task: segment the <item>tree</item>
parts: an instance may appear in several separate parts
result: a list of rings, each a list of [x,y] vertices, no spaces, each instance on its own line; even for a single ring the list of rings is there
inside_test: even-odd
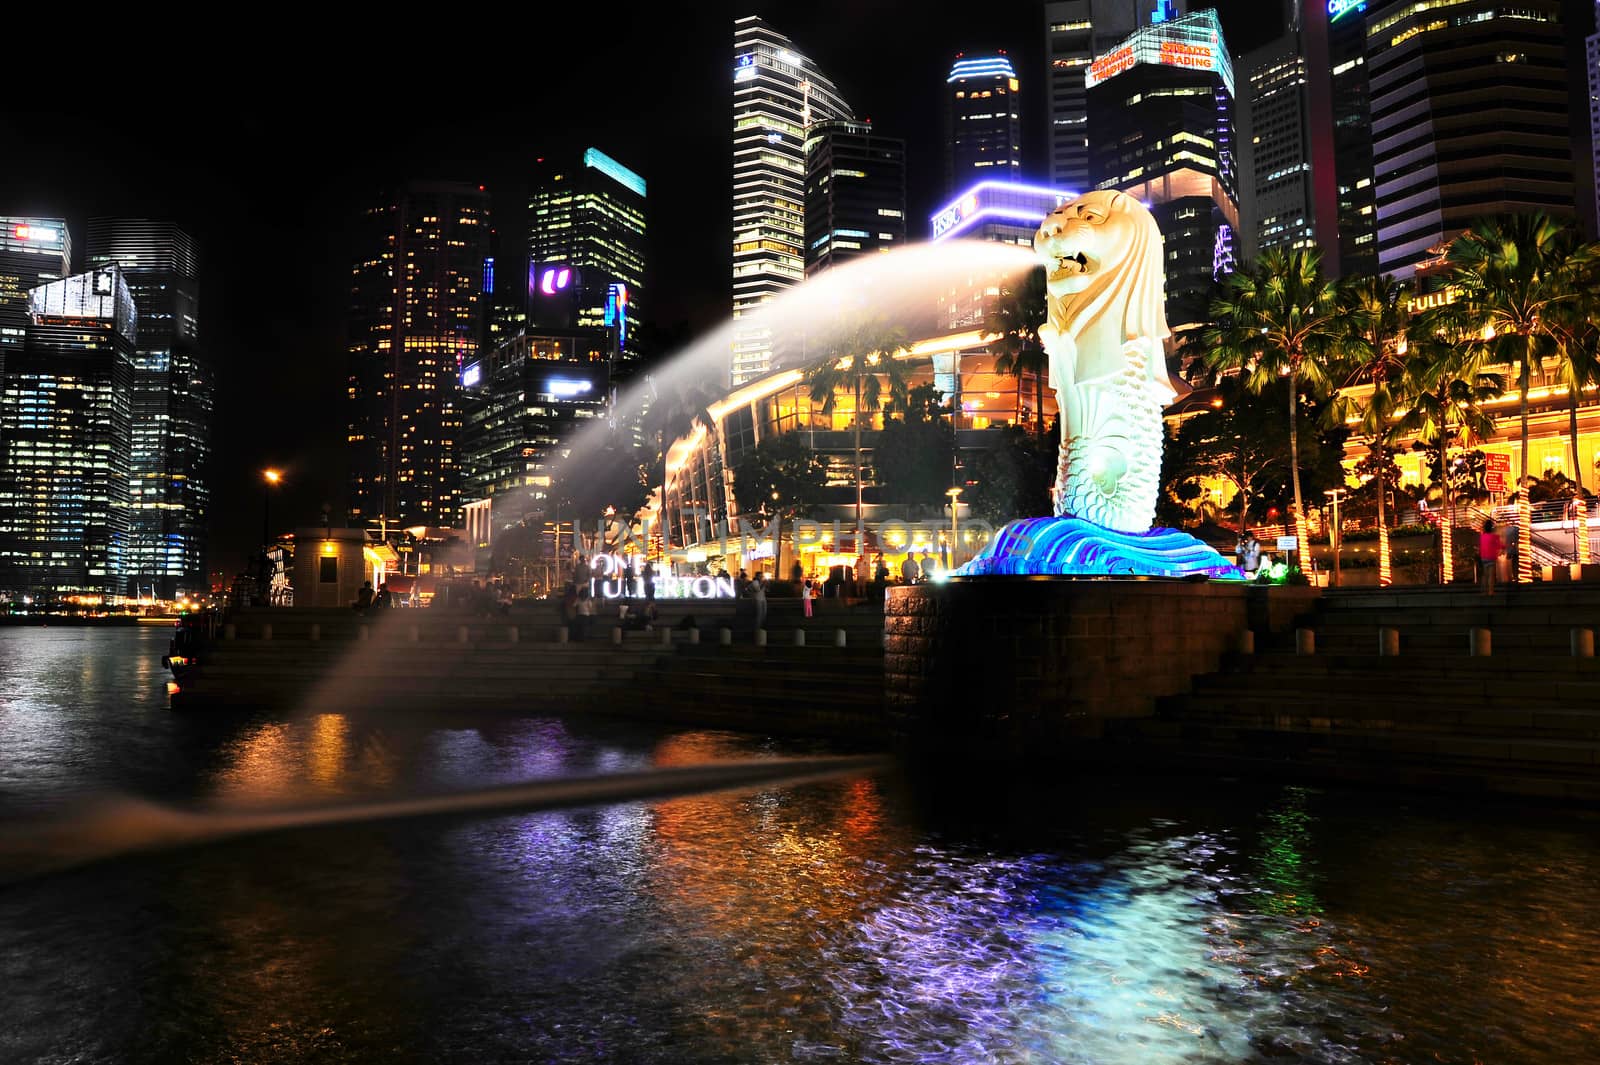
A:
[[[1483,405],[1503,392],[1503,378],[1483,371],[1489,354],[1471,311],[1462,305],[1448,304],[1414,316],[1407,328],[1406,372],[1411,380],[1409,409],[1402,421],[1404,430],[1416,433],[1418,445],[1429,454],[1430,479],[1439,487],[1442,505],[1449,520],[1456,487],[1452,478],[1449,451],[1457,442],[1464,444],[1488,438],[1494,432],[1494,421]]]
[[[1402,429],[1402,420],[1409,407],[1413,378],[1406,373],[1405,346],[1402,340],[1409,288],[1389,277],[1364,276],[1351,279],[1340,289],[1340,301],[1346,312],[1347,334],[1343,361],[1336,371],[1340,379],[1332,402],[1328,406],[1327,417],[1336,424],[1355,424],[1355,431],[1367,440],[1373,458],[1367,469],[1377,478],[1377,521],[1380,527],[1386,527],[1385,501],[1394,463],[1388,456]]]
[[[855,398],[853,410],[856,535],[858,549],[864,550],[863,473],[861,458],[861,430],[864,410],[875,412],[882,407],[883,387],[887,381],[893,403],[902,407],[908,399],[904,366],[894,357],[908,346],[904,329],[880,317],[862,316],[852,321],[843,330],[835,330],[823,358],[805,371],[803,379],[813,403],[819,404],[823,415],[831,415],[840,389],[849,389]]]
[[[642,508],[650,493],[647,463],[643,459],[644,453],[625,444],[591,450],[562,464],[557,480],[552,484],[551,495],[561,509],[579,521],[602,523],[609,508],[614,508],[615,519],[627,522]]]
[[[989,345],[996,354],[995,369],[997,373],[1013,375],[1016,379],[1018,423],[1020,419],[1023,376],[1029,374],[1033,375],[1035,396],[1034,411],[1036,433],[1044,435],[1043,390],[1048,371],[1048,356],[1038,338],[1038,329],[1046,321],[1048,312],[1045,271],[1042,265],[1029,270],[1018,284],[1002,284],[999,297],[992,306],[986,318],[985,329],[999,336]]]
[[[901,415],[886,420],[874,446],[873,461],[883,501],[889,503],[926,505],[940,503],[951,485],[955,442],[952,426],[941,417],[939,394],[931,384],[911,389]]]
[[[968,465],[970,483],[965,497],[974,516],[997,526],[1014,519],[1047,516],[1053,511],[1050,490],[1056,476],[1058,455],[1054,442],[1016,427],[997,427],[987,431],[991,440]]]
[[[1271,248],[1252,263],[1228,276],[1210,306],[1215,322],[1199,333],[1207,364],[1213,369],[1243,371],[1248,388],[1259,393],[1281,377],[1288,379],[1290,478],[1296,515],[1304,515],[1297,420],[1302,390],[1314,398],[1325,394],[1332,384],[1330,370],[1348,343],[1349,332],[1344,323],[1338,286],[1321,278],[1319,252],[1308,250],[1282,251]]]
[[[1459,301],[1487,344],[1491,360],[1510,368],[1516,376],[1519,395],[1521,456],[1520,485],[1528,480],[1529,427],[1528,394],[1531,375],[1546,357],[1557,352],[1561,315],[1580,295],[1583,256],[1578,256],[1574,231],[1537,212],[1480,220],[1451,243],[1447,256],[1455,282],[1463,291]]]
[[[747,514],[759,513],[781,516],[803,514],[821,502],[826,483],[826,461],[820,454],[808,446],[797,431],[765,439],[744,453],[733,469],[733,493],[741,512]]]
[[[1590,244],[1578,249],[1573,255],[1574,299],[1560,307],[1549,316],[1558,360],[1558,373],[1567,390],[1569,445],[1576,489],[1583,492],[1583,463],[1579,448],[1578,409],[1583,388],[1600,380],[1600,286],[1600,245]]]
[[[662,518],[666,515],[667,467],[668,453],[675,442],[693,431],[697,424],[710,429],[715,423],[708,410],[709,405],[719,397],[720,391],[707,376],[659,376],[649,374],[641,397],[645,405],[641,417],[641,425],[652,454],[650,484],[659,486]],[[669,544],[668,527],[663,519],[662,527],[663,545]]]

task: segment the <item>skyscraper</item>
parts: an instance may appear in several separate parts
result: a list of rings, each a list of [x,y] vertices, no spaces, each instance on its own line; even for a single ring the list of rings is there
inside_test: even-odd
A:
[[[645,224],[646,182],[639,175],[594,147],[583,154],[581,166],[562,166],[539,159],[529,206],[530,226],[527,286],[529,326],[536,330],[611,327],[616,350],[627,360],[635,356],[645,269]],[[565,270],[566,282],[556,287]],[[502,283],[517,284],[508,276]]]
[[[206,528],[209,512],[210,430],[214,399],[214,376],[210,361],[202,357],[199,346],[197,262],[190,235],[171,223],[136,219],[91,219],[88,226],[86,255],[91,266],[119,265],[138,311],[131,402],[130,477],[130,533],[124,565],[131,593],[169,599],[207,589]]]
[[[484,266],[490,250],[489,197],[480,185],[413,181],[386,196],[362,213],[359,258],[352,268],[351,302],[348,322],[350,487],[349,512],[351,523],[384,526],[391,530],[415,526],[454,527],[460,518],[460,474],[457,451],[460,422],[460,375],[463,367],[476,359],[482,332]]]
[[[1366,0],[1330,0],[1326,8],[1328,20],[1329,81],[1333,127],[1333,158],[1337,205],[1339,245],[1339,274],[1346,276],[1377,273],[1377,227],[1370,98],[1366,59]]]
[[[136,309],[119,267],[110,266],[48,283],[29,291],[29,320],[22,348],[11,353],[0,379],[0,599],[105,599],[125,594],[124,567],[128,533],[130,427]]]
[[[957,57],[948,76],[945,103],[946,133],[945,190],[948,195],[979,180],[1016,181],[1021,175],[1021,106],[1019,82],[1009,58],[1002,52],[994,55]]]
[[[1589,117],[1593,179],[1592,183],[1594,215],[1591,232],[1600,231],[1600,0],[1596,0],[1594,13],[1596,32],[1586,38],[1587,77],[1589,92]]]
[[[861,255],[886,251],[905,242],[905,141],[876,134],[868,123],[839,119],[812,124],[806,140],[805,237],[807,277]]]
[[[28,294],[33,288],[69,276],[71,264],[70,237],[65,220],[6,216],[0,216],[0,371],[4,368],[6,353],[21,350],[28,321]]]
[[[828,77],[786,37],[757,16],[735,19],[733,86],[733,219],[732,248],[733,318],[741,319],[805,277],[805,143],[808,129],[817,122],[855,117]],[[748,324],[735,329],[730,376],[736,386],[766,373],[784,358],[783,341],[767,328]]]
[[[1081,191],[1089,186],[1089,160],[1087,102],[1083,73],[1094,60],[1117,47],[1138,28],[1173,19],[1187,12],[1186,0],[1055,0],[1044,5],[1046,33],[1046,96],[1048,173],[1052,186]]]
[[[1249,93],[1240,107],[1242,252],[1247,260],[1270,248],[1320,250],[1329,273],[1337,273],[1340,255],[1326,28],[1327,16],[1323,0],[1287,0],[1287,33],[1245,56],[1241,64]]]
[[[1143,200],[1152,211],[1164,237],[1166,260],[1166,314],[1174,332],[1205,320],[1211,281],[1234,268],[1237,255],[1238,208],[1233,141],[1234,74],[1216,12],[1208,9],[1140,29],[1119,46],[1101,56],[1087,69],[1090,175],[1094,188],[1120,190]]]
[[[1513,8],[1488,0],[1467,0],[1442,6],[1406,0],[1370,0],[1366,14],[1378,233],[1378,267],[1382,272],[1408,278],[1429,250],[1454,237],[1482,215],[1537,211],[1570,218],[1574,212],[1573,156],[1568,126],[1569,100],[1559,0],[1524,0]]]

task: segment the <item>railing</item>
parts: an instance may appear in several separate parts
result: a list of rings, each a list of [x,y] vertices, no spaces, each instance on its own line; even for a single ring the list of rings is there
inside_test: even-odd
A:
[[[1531,529],[1530,556],[1535,566],[1566,566],[1578,561],[1576,522],[1568,514],[1569,500],[1551,500],[1530,505]],[[1489,513],[1471,505],[1457,508],[1458,519],[1465,514],[1472,529],[1480,529],[1485,520],[1492,519],[1498,526],[1518,528],[1520,520],[1517,504],[1496,507]],[[1566,538],[1560,535],[1565,530]]]

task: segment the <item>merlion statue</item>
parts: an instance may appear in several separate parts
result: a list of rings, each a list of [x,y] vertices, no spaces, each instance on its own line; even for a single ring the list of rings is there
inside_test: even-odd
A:
[[[1162,412],[1178,394],[1167,373],[1162,341],[1169,335],[1164,313],[1162,238],[1152,214],[1137,200],[1121,191],[1094,191],[1058,208],[1042,221],[1033,245],[1046,270],[1048,320],[1039,330],[1060,412],[1061,440],[1055,504],[1056,515],[1074,516],[1114,530],[1138,534],[1152,527],[1158,490],[1163,434]]]
[[[1058,208],[1042,222],[1033,244],[1046,269],[1048,320],[1039,330],[1060,412],[1061,440],[1053,517],[1011,521],[971,560],[951,575],[957,578],[1003,576],[1130,577],[1243,579],[1243,574],[1207,544],[1180,530],[1154,527],[1164,433],[1163,412],[1178,393],[1166,370],[1163,342],[1170,334],[1165,320],[1163,241],[1155,220],[1139,201],[1119,191],[1094,191]]]

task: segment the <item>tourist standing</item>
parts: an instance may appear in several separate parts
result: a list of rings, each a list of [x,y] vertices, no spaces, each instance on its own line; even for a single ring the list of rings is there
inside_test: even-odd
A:
[[[767,600],[764,573],[758,572],[750,585],[750,595],[754,602],[755,612],[755,629],[764,629],[767,610]]]
[[[900,568],[901,581],[906,585],[916,584],[920,575],[920,568],[914,555],[909,550]]]
[[[653,604],[656,597],[656,590],[655,583],[656,571],[652,561],[646,561],[642,573],[646,603]]]
[[[1485,595],[1494,595],[1496,573],[1500,559],[1503,553],[1503,544],[1492,519],[1485,519],[1479,539],[1479,576]]]
[[[1245,574],[1247,578],[1253,578],[1256,574],[1259,567],[1261,546],[1251,530],[1245,530],[1241,536],[1236,549],[1236,554],[1239,567]]]
[[[577,595],[576,620],[574,638],[580,642],[587,639],[594,612],[594,605],[593,598],[588,587],[579,588]]]
[[[812,582],[808,579],[802,577],[800,583],[800,590],[804,617],[810,619],[813,615],[813,600],[814,594]]]

